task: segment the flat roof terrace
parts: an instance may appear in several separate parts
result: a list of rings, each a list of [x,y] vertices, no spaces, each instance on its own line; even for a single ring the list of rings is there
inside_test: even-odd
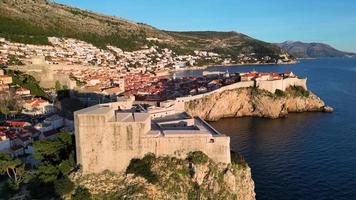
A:
[[[199,117],[192,117],[186,113],[179,113],[177,114],[171,115],[163,117],[159,119],[156,119],[152,121],[151,129],[155,131],[160,131],[163,135],[168,136],[175,136],[179,135],[183,136],[192,135],[208,135],[217,136],[222,135],[212,127],[209,124]],[[188,124],[184,124],[185,120],[194,120],[194,123],[189,125]]]

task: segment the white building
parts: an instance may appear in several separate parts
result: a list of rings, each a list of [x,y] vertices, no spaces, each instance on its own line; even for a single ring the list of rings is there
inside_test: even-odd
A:
[[[5,134],[0,133],[0,151],[5,151],[9,150],[11,145],[10,146],[10,142],[9,138],[7,138]]]

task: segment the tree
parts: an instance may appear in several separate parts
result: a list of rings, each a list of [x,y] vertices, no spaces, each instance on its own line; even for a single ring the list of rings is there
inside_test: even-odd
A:
[[[65,178],[60,179],[56,181],[55,180],[54,186],[55,192],[60,196],[62,196],[68,194],[73,191],[75,186],[73,182],[67,177],[63,177]]]
[[[90,200],[92,196],[91,195],[91,194],[88,189],[83,187],[79,186],[75,191],[73,195],[72,196],[72,200]]]
[[[20,185],[24,180],[26,175],[26,173],[23,164],[21,160],[17,158],[15,159],[9,154],[4,153],[0,153],[0,173],[3,174],[7,174],[7,175],[11,181],[15,184],[18,189]]]
[[[10,93],[5,93],[7,94],[1,94],[0,97],[0,113],[4,114],[6,119],[8,116],[9,115],[13,113],[18,113],[21,111],[22,107],[19,103],[21,101],[17,97]]]
[[[60,133],[58,137],[58,138],[59,139],[46,141],[47,140],[38,141],[34,143],[34,146],[36,150],[34,154],[35,158],[40,160],[49,162],[50,163],[55,165],[59,165],[62,161],[67,160],[72,152],[74,151],[74,147],[71,135],[70,135],[66,133]]]
[[[75,165],[74,156],[74,145],[72,140],[72,136],[66,133],[60,133],[56,140],[52,140],[46,141],[44,140],[35,142],[33,146],[36,150],[34,154],[35,158],[42,161],[42,162],[37,168],[34,174],[36,179],[44,183],[53,183],[57,180],[64,177],[69,174]]]
[[[44,162],[40,164],[35,172],[35,176],[42,182],[45,183],[53,183],[56,179],[57,181],[58,175],[59,177],[60,172],[57,167],[47,162]]]
[[[55,83],[55,89],[57,93],[59,91],[62,90],[62,87],[59,81],[57,80]]]

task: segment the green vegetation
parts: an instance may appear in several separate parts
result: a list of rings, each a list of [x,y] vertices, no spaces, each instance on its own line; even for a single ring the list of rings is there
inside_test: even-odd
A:
[[[127,174],[131,173],[137,175],[135,176],[140,176],[144,177],[147,181],[151,183],[155,183],[158,182],[158,178],[156,174],[150,170],[153,162],[156,158],[154,154],[147,154],[141,159],[132,159],[126,171]]]
[[[237,152],[231,151],[231,163],[234,165],[238,165],[236,166],[243,168],[241,169],[246,169],[248,165],[247,164],[244,158],[241,154]]]
[[[55,88],[56,92],[58,92],[62,90],[62,87],[59,81],[57,80],[55,83]]]
[[[81,87],[87,84],[87,82],[85,81],[83,81],[74,76],[72,73],[70,73],[69,78],[70,80],[75,81],[77,86],[80,87]]]
[[[7,65],[24,65],[18,58],[16,55],[9,54],[8,56],[8,60]]]
[[[278,97],[284,97],[285,95],[284,91],[278,89],[275,91],[275,95]]]
[[[297,97],[309,97],[310,93],[310,92],[304,89],[303,87],[299,86],[291,86],[287,88],[285,93],[292,96]]]
[[[75,186],[75,185],[69,178],[65,177],[64,177],[60,179],[55,181],[54,184],[54,189],[56,193],[57,194],[61,196],[66,195],[70,193],[74,190]]]
[[[209,158],[207,155],[200,151],[196,151],[194,152],[190,152],[187,157],[188,161],[192,162],[194,164],[204,164],[208,162]]]
[[[45,27],[42,25],[36,24],[26,20],[14,18],[9,18],[4,16],[0,16],[0,36],[14,42],[18,42],[28,44],[49,45],[48,37],[62,37],[75,38],[92,44],[100,48],[106,48],[107,45],[117,46],[126,50],[136,50],[141,48],[146,42],[146,33],[143,31],[139,31],[123,33],[118,32],[107,35],[101,35],[93,33],[85,32],[68,27],[64,28],[63,24],[53,24],[49,27]],[[80,11],[73,11],[79,14],[85,13]],[[59,23],[62,21],[57,21]]]
[[[196,66],[205,66],[209,65],[214,64],[214,61],[213,60],[205,59],[199,59],[193,64]]]
[[[106,48],[107,45],[117,46],[127,51],[137,50],[146,45],[151,46],[155,45],[161,48],[169,48],[179,55],[192,55],[194,50],[204,50],[222,54],[222,56],[232,58],[233,61],[238,61],[238,57],[241,53],[246,54],[256,53],[254,57],[259,58],[269,56],[273,59],[269,62],[275,62],[279,57],[281,50],[275,45],[257,40],[236,32],[217,32],[211,31],[189,32],[180,32],[162,31],[148,25],[141,23],[132,23],[125,20],[119,19],[113,17],[100,15],[95,13],[60,5],[53,3],[33,1],[22,1],[17,4],[12,1],[4,1],[4,6],[0,10],[0,37],[4,37],[12,41],[35,44],[48,44],[48,37],[52,36],[59,37],[75,38],[92,44],[100,48]],[[146,37],[154,37],[166,40],[165,42],[147,41]]]
[[[11,75],[13,79],[13,84],[18,85],[21,87],[23,87],[30,90],[32,95],[36,96],[37,97],[41,97],[45,99],[50,99],[50,98],[46,92],[40,86],[38,81],[32,76],[19,71],[6,69],[5,72],[7,75]]]
[[[21,100],[19,97],[14,95],[10,93],[6,94],[1,94],[0,97],[0,113],[5,115],[5,117],[6,119],[9,115],[16,114],[20,113],[22,109],[22,105],[20,104]]]
[[[183,159],[167,156],[156,157],[152,154],[148,154],[141,159],[133,159],[127,170],[136,176],[117,174],[107,171],[100,174],[92,174],[81,177],[75,181],[78,185],[78,188],[85,187],[94,192],[90,198],[97,199],[164,199],[168,197],[172,199],[237,199],[236,192],[229,189],[236,186],[229,185],[226,177],[237,176],[237,178],[249,181],[248,171],[243,170],[248,167],[241,156],[233,154],[236,157],[232,157],[233,163],[227,166],[219,163],[214,162],[201,152],[193,152],[189,154],[196,164],[190,165],[191,162],[189,158]],[[97,189],[103,185],[110,186],[102,188],[103,191]],[[152,174],[154,174],[156,181],[152,182]],[[204,179],[197,182],[198,176]],[[142,181],[142,177],[147,181]],[[151,191],[155,191],[153,194]]]
[[[3,37],[11,41],[29,44],[34,44],[45,45],[49,44],[48,41],[46,32],[50,30],[46,30],[42,27],[33,25],[27,21],[19,19],[9,18],[8,18],[1,14],[0,17],[0,37]]]
[[[92,199],[92,195],[91,194],[87,188],[82,187],[78,186],[80,187],[77,187],[73,194],[71,199],[74,200],[88,200]]]
[[[74,185],[66,176],[72,171],[75,166],[74,153],[74,145],[72,136],[66,133],[59,133],[58,139],[49,141],[38,141],[33,144],[36,149],[34,156],[35,158],[41,161],[41,162],[32,174],[31,178],[28,185],[32,197],[37,198],[43,198],[52,197],[54,193],[60,196],[69,193],[74,189]],[[37,189],[40,187],[43,189],[41,190]]]
[[[126,187],[111,194],[107,194],[104,198],[96,198],[99,199],[148,199],[147,196],[145,189],[142,185],[136,184],[132,184],[134,185],[129,185]],[[145,194],[145,198],[141,195],[139,194]],[[136,198],[135,197],[135,196],[140,196]]]
[[[12,194],[17,192],[20,188],[20,184],[23,183],[27,175],[21,160],[18,158],[14,159],[10,154],[4,153],[0,153],[0,175],[6,174],[8,177],[8,181],[5,185],[3,189],[2,188],[3,192],[8,192]]]

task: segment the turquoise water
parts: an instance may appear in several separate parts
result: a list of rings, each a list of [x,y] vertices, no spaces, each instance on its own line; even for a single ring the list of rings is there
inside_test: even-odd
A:
[[[256,196],[258,200],[271,199],[275,200],[286,199],[343,200],[352,200],[356,198],[356,66],[356,58],[328,58],[313,60],[302,60],[296,65],[278,65],[243,67],[210,68],[211,71],[217,70],[234,72],[255,70],[260,71],[275,71],[279,72],[290,70],[300,76],[308,78],[308,87],[336,110],[333,114],[321,113],[290,114],[287,118],[274,120],[254,118],[225,119],[211,123],[216,129],[230,136],[232,148],[242,153],[252,169],[252,173],[256,186]],[[201,70],[193,72],[186,72],[183,74],[200,74]]]

